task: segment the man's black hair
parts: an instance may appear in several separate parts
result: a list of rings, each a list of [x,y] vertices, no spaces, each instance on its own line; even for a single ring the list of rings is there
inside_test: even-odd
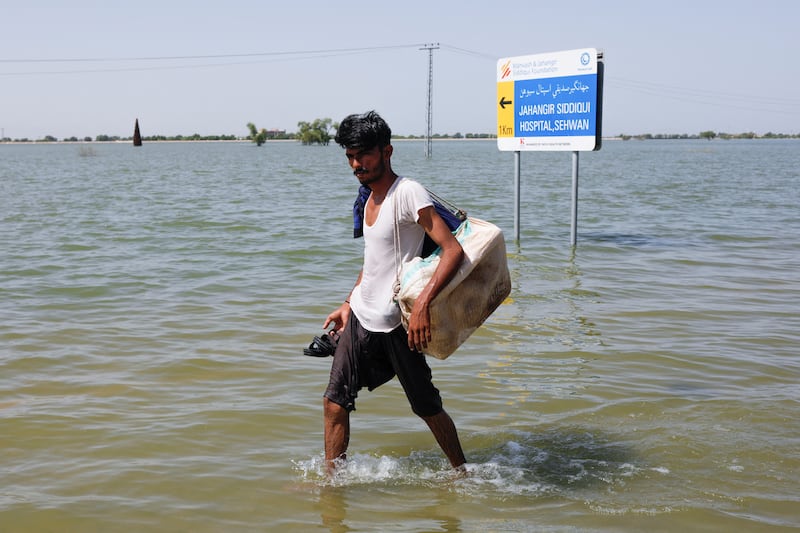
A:
[[[358,149],[369,150],[377,146],[382,148],[391,144],[391,130],[383,118],[373,110],[363,114],[352,114],[342,119],[335,136],[335,142],[345,149]]]

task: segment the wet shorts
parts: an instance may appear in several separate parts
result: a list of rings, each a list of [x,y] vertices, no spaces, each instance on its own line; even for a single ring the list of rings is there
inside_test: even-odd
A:
[[[332,365],[329,384],[324,395],[329,400],[351,411],[355,410],[355,400],[360,389],[367,387],[370,391],[387,382],[397,376],[411,405],[412,411],[419,416],[427,417],[439,414],[443,409],[439,390],[433,385],[431,370],[425,359],[425,355],[409,348],[407,342],[407,334],[401,325],[390,333],[378,333],[368,331],[361,326],[355,315],[351,313],[347,324],[339,339]]]

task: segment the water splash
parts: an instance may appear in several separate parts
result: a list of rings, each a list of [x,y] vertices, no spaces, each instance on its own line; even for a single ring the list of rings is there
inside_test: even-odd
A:
[[[642,464],[627,447],[604,436],[588,431],[572,429],[537,432],[514,430],[502,433],[474,437],[465,444],[471,462],[466,465],[467,476],[462,476],[452,470],[438,449],[413,452],[407,456],[393,457],[360,453],[349,456],[332,477],[327,476],[324,459],[320,456],[294,462],[295,469],[303,480],[322,486],[403,485],[422,487],[446,487],[455,492],[481,498],[504,498],[558,495],[579,498],[584,491],[594,491],[600,485],[613,492],[615,487],[624,487],[627,481],[637,476],[655,472],[666,475],[670,471],[664,467]]]

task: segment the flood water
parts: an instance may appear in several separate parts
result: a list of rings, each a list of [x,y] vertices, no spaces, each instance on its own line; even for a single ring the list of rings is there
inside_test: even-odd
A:
[[[347,295],[359,270],[362,242],[353,239],[350,211],[357,186],[339,146],[313,147],[290,143],[195,143],[0,145],[0,532],[437,531],[780,531],[800,529],[800,145],[797,140],[675,141],[607,141],[598,153],[581,153],[578,245],[570,248],[571,153],[522,153],[521,237],[514,241],[513,154],[498,151],[494,141],[435,141],[432,160],[425,159],[423,141],[397,141],[393,167],[505,231],[513,286],[511,296],[457,352],[445,361],[431,360],[435,381],[460,434],[468,460],[468,477],[455,479],[425,424],[412,414],[397,381],[358,397],[347,466],[333,481],[323,475],[321,401],[331,361],[302,355],[326,317]]]

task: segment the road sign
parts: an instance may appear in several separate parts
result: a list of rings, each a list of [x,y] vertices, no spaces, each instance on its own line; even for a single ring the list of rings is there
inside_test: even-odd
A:
[[[598,66],[598,52],[594,47],[553,53],[503,58],[497,62],[497,83],[498,149],[505,151],[584,151],[600,149],[600,141],[602,78],[602,65]]]

